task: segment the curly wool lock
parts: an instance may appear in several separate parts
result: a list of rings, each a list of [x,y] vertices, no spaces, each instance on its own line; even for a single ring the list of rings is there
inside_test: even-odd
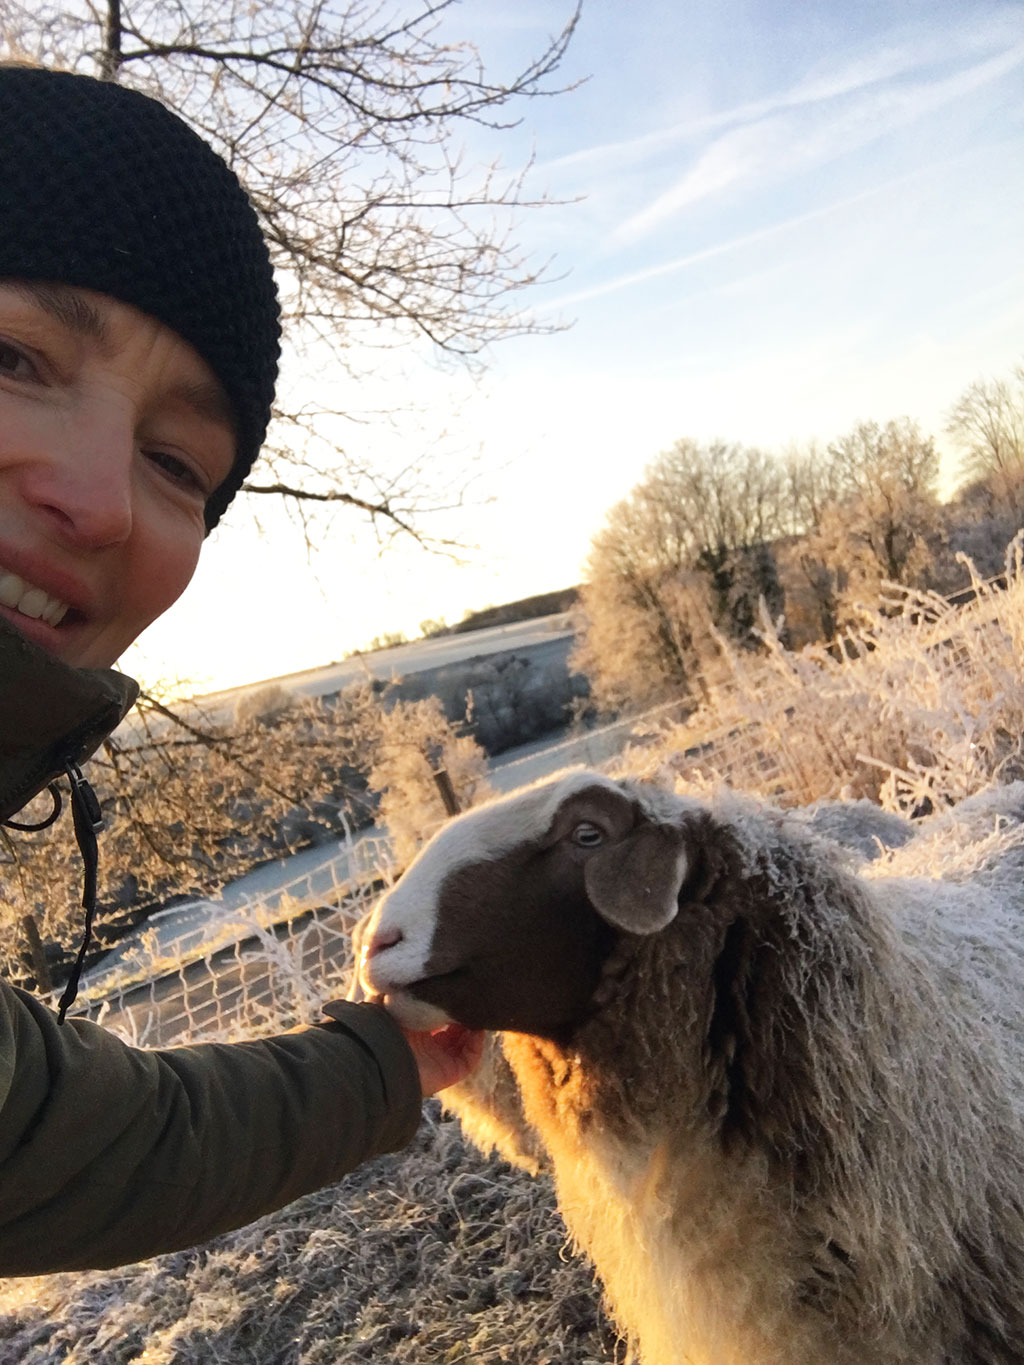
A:
[[[709,803],[580,772],[470,812],[441,831],[378,908],[364,963],[364,980],[405,1021],[420,1027],[451,1019],[498,1029],[526,1120],[520,1125],[496,1062],[490,1074],[450,1096],[472,1135],[534,1165],[538,1146],[554,1170],[560,1208],[577,1243],[593,1260],[620,1326],[648,1365],[688,1361],[722,1365],[1011,1365],[1024,1338],[1024,980],[1024,788],[1018,784],[904,831],[870,864],[813,831],[837,822],[763,808],[726,793]]]

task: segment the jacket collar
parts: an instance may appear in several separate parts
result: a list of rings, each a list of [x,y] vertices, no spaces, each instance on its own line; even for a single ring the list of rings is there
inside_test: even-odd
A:
[[[67,763],[82,764],[123,719],[138,696],[138,686],[130,677],[113,670],[81,669],[63,664],[29,641],[4,620],[0,618],[0,822],[10,818],[64,770]]]

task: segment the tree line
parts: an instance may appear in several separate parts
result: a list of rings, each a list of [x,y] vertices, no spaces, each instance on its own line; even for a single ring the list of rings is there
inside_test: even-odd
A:
[[[701,701],[716,631],[746,647],[757,647],[759,613],[766,608],[792,645],[833,638],[883,602],[886,585],[950,594],[967,583],[966,555],[984,578],[999,573],[1006,546],[1024,518],[1024,368],[1021,364],[1009,378],[977,381],[967,388],[948,414],[946,430],[960,451],[960,486],[946,504],[938,498],[939,459],[934,440],[907,416],[885,422],[861,421],[826,445],[812,443],[777,454],[727,441],[679,440],[653,462],[628,496],[612,507],[592,541],[584,572],[578,642],[571,662],[590,681],[593,705],[603,711],[619,711],[671,695]]]

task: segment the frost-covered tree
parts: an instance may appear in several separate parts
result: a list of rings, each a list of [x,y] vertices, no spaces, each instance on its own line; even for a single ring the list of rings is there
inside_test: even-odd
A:
[[[446,774],[458,809],[465,809],[491,793],[486,778],[486,755],[474,739],[447,721],[441,701],[436,696],[417,701],[400,701],[378,713],[369,782],[373,791],[381,793],[377,820],[387,827],[398,867],[404,867],[448,815],[435,776],[440,769]]]
[[[902,417],[883,424],[861,421],[826,448],[832,496],[822,506],[816,525],[809,530],[803,551],[810,567],[819,573],[818,590],[839,623],[859,603],[875,604],[884,581],[917,587],[930,586],[936,556],[942,546],[942,523],[937,496],[939,460],[932,437],[924,435],[911,419]]]
[[[969,385],[949,413],[946,428],[962,452],[961,473],[988,492],[991,504],[990,513],[1000,507],[1024,512],[1024,363],[1009,378],[993,380],[980,379]]]
[[[966,474],[977,477],[1024,465],[1024,365],[1019,365],[1010,379],[989,380],[979,379],[969,385],[948,414],[947,429],[961,447],[963,454],[963,469]]]
[[[600,711],[618,713],[648,702],[703,694],[704,656],[712,647],[711,615],[703,579],[691,571],[682,570],[653,579],[638,571],[619,575],[603,557],[603,547],[595,537],[577,614],[577,635],[569,661],[571,670],[585,676],[590,686],[590,702]]]
[[[254,865],[368,824],[384,792],[385,818],[408,833],[441,808],[430,765],[446,767],[464,805],[482,783],[486,759],[478,745],[447,722],[437,701],[392,704],[372,686],[360,683],[328,698],[302,698],[272,686],[253,694],[230,716],[201,712],[199,705],[171,710],[152,694],[144,694],[135,718],[90,761],[88,774],[101,800],[108,826],[102,837],[99,895],[101,941],[128,919],[174,894],[210,895]],[[70,821],[63,819],[41,833],[0,833],[0,848],[8,864],[0,883],[0,968],[18,973],[22,917],[33,914],[43,936],[69,947],[77,941],[80,921],[81,859]],[[41,815],[49,800],[38,801]]]
[[[707,656],[716,652],[711,625],[742,641],[749,641],[762,596],[777,610],[781,599],[771,544],[783,524],[784,483],[780,466],[762,451],[720,441],[704,444],[684,438],[652,463],[631,493],[609,511],[604,525],[592,540],[581,597],[582,627],[572,665],[588,676],[596,701],[608,710],[663,695],[700,693]]]

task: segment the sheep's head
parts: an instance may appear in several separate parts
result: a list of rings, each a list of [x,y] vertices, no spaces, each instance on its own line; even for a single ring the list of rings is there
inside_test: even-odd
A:
[[[658,818],[628,790],[599,774],[584,771],[468,812],[445,826],[422,851],[393,890],[382,899],[365,936],[361,970],[365,990],[381,998],[405,1026],[424,1030],[455,1022],[474,1028],[505,1029],[556,1037],[588,1016],[607,959],[623,933],[652,934],[672,921],[691,865],[678,805],[672,818]]]

